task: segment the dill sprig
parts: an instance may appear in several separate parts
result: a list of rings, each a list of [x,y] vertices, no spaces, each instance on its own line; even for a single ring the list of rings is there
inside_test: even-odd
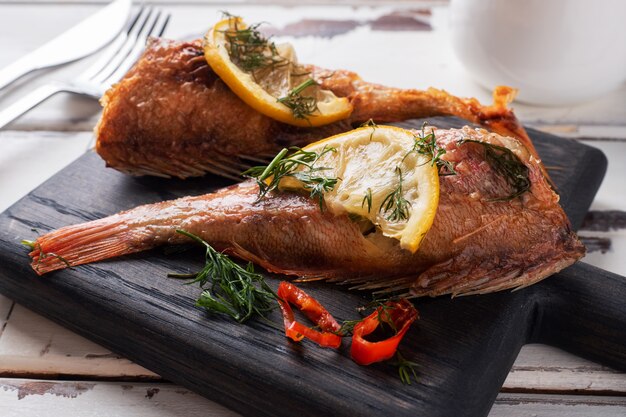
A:
[[[273,69],[282,66],[289,65],[291,61],[280,55],[274,42],[263,36],[258,29],[262,23],[252,24],[246,27],[239,27],[239,17],[227,13],[223,13],[229,20],[229,28],[223,31],[226,41],[229,57],[240,69],[251,74],[256,79],[259,71],[269,68]],[[289,91],[285,96],[277,98],[277,102],[281,103],[290,108],[295,119],[308,119],[318,108],[316,95],[302,95],[303,91],[309,87],[319,85],[313,78],[309,78]],[[309,73],[296,73],[290,76],[304,76]]]
[[[373,138],[373,136],[378,126],[374,121],[374,120],[370,118],[369,120],[361,124],[360,127],[370,127],[373,129],[372,130],[369,137],[369,141],[371,142]]]
[[[329,152],[336,152],[336,149],[332,147],[324,147],[319,153],[294,147],[289,149],[296,151],[287,157],[289,150],[285,148],[281,150],[267,166],[259,166],[253,167],[242,173],[243,176],[255,179],[259,187],[259,193],[258,200],[264,198],[269,192],[277,189],[281,180],[287,177],[292,177],[300,181],[305,189],[310,192],[310,197],[318,200],[319,206],[323,210],[324,193],[332,191],[337,184],[338,178],[323,176],[322,172],[332,169],[328,167],[321,167],[315,166],[322,156]]]
[[[72,266],[69,261],[60,255],[56,254],[52,252],[44,252],[40,244],[35,241],[27,240],[21,240],[21,244],[27,247],[32,250],[39,250],[38,257],[38,261],[34,266],[34,270],[39,271],[39,265],[41,261],[49,257],[52,257],[57,259],[66,265],[67,268],[71,268]]]
[[[395,189],[386,196],[382,202],[380,207],[379,212],[389,213],[385,218],[391,222],[397,222],[403,220],[407,220],[410,214],[409,210],[411,203],[403,197],[403,189],[402,170],[396,166],[395,171],[398,177],[398,184]]]
[[[206,264],[199,272],[192,274],[168,274],[168,277],[179,278],[188,278],[192,279],[190,283],[198,283],[203,290],[196,304],[213,313],[222,313],[230,316],[237,321],[242,323],[255,316],[264,317],[276,307],[277,296],[265,281],[262,275],[254,271],[254,265],[250,263],[244,268],[233,261],[227,256],[217,251],[201,238],[184,230],[176,230],[176,232],[189,237],[206,248]]]
[[[302,94],[305,89],[309,87],[318,85],[316,81],[311,78],[309,78],[288,92],[286,96],[278,98],[277,102],[281,103],[290,108],[295,119],[306,119],[318,110],[317,99],[315,96],[306,96]]]
[[[27,240],[23,239],[25,240],[21,240],[21,244],[29,248],[29,249],[33,250],[36,248],[37,244],[35,241]]]
[[[223,13],[229,20],[229,28],[223,31],[227,41],[228,53],[232,61],[243,70],[247,72],[253,72],[270,67],[273,68],[289,64],[289,60],[283,57],[279,54],[275,44],[261,34],[258,29],[262,23],[253,24],[245,28],[239,26],[239,17],[227,13]]]
[[[529,177],[529,169],[510,149],[489,143],[470,139],[463,139],[458,142],[459,145],[470,142],[479,144],[485,148],[485,156],[490,165],[496,172],[504,177],[509,185],[512,187],[513,191],[510,195],[503,197],[488,200],[494,202],[510,201],[520,196],[530,190],[531,184]]]
[[[410,361],[403,357],[399,350],[396,353],[396,361],[390,364],[397,367],[399,376],[403,384],[407,385],[411,385],[413,379],[417,380],[418,378],[415,369],[418,365],[417,363]]]
[[[378,318],[380,323],[389,323],[395,333],[397,330],[395,327],[390,321],[389,311],[395,309],[395,307],[387,305],[386,302],[392,300],[392,298],[376,298],[371,301],[361,306],[357,307],[357,312],[363,316],[361,318],[353,320],[343,320],[340,328],[336,333],[344,336],[348,336],[352,334],[355,326],[359,323],[363,321],[368,311],[379,309]],[[382,318],[382,314],[386,314],[386,318]]]
[[[425,122],[422,124],[421,133],[416,134],[413,148],[404,156],[405,160],[410,154],[415,153],[429,157],[431,166],[437,165],[440,176],[451,175],[456,175],[453,163],[441,158],[447,151],[437,144],[435,134],[433,129],[429,134],[426,134],[425,129],[428,124],[429,123]]]
[[[368,207],[368,214],[369,212],[370,214],[373,201],[372,192],[371,188],[368,188],[362,201],[361,207],[363,207],[366,203]]]
[[[363,321],[362,317],[361,319],[351,320],[347,320],[343,321],[338,331],[336,331],[336,334],[343,336],[348,336],[352,334],[355,326],[359,323]]]
[[[418,377],[415,369],[419,364],[408,360],[398,350],[396,353],[396,360],[393,362],[387,362],[391,365],[397,367],[399,377],[402,383],[406,385],[411,385],[413,379],[417,381]],[[371,302],[357,309],[362,315],[364,311],[376,308],[379,309],[378,316],[378,322],[388,324],[395,334],[397,330],[389,315],[391,310],[396,308],[385,304],[385,302],[392,299],[376,299]],[[353,334],[355,326],[363,321],[365,317],[354,320],[343,320],[340,329],[335,333],[342,336],[349,336]]]
[[[378,321],[381,323],[385,323],[390,326],[394,333],[397,333],[398,329],[396,327],[395,323],[391,319],[391,315],[390,311],[395,310],[394,306],[387,305],[386,303],[382,303],[382,301],[378,301],[381,303],[378,308]]]

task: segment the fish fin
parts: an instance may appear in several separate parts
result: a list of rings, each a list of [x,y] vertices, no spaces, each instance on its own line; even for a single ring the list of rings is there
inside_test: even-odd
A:
[[[271,262],[263,255],[258,255],[244,248],[236,242],[230,242],[229,246],[223,251],[226,253],[247,261],[251,262],[261,267],[271,273],[284,275],[295,276],[301,281],[328,280],[332,280],[337,277],[340,271],[336,269],[297,269],[279,266]]]
[[[415,297],[428,296],[432,297],[450,293],[454,297],[459,296],[483,294],[509,289],[520,289],[540,281],[570,265],[573,259],[578,259],[584,255],[584,249],[580,243],[576,245],[553,252],[551,257],[543,257],[535,259],[528,259],[528,253],[510,254],[506,257],[493,256],[485,259],[481,262],[477,262],[475,257],[471,256],[458,255],[452,259],[436,264],[424,271],[411,286],[410,291]]]
[[[142,249],[135,249],[128,238],[128,226],[113,216],[108,218],[80,224],[64,227],[37,238],[33,245],[33,250],[28,254],[32,258],[31,267],[40,275],[56,270],[135,252]]]
[[[416,275],[405,275],[394,277],[385,276],[383,277],[379,274],[362,274],[354,275],[344,269],[331,268],[325,269],[314,269],[288,268],[274,264],[266,259],[270,258],[263,254],[258,255],[243,247],[235,242],[231,242],[225,252],[244,260],[251,262],[263,268],[269,272],[284,275],[297,276],[296,282],[307,282],[324,280],[335,284],[348,286],[352,290],[373,291],[374,294],[383,295],[401,295],[407,297],[414,297],[410,292],[411,284],[415,282]]]

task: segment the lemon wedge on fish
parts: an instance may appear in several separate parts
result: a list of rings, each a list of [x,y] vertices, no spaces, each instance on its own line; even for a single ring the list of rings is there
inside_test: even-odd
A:
[[[411,131],[395,127],[374,125],[356,129],[306,146],[301,151],[314,153],[318,156],[307,166],[298,167],[300,177],[332,179],[334,186],[323,193],[324,204],[334,213],[347,212],[353,218],[368,219],[386,236],[399,240],[402,248],[415,253],[433,223],[439,202],[439,177],[437,165],[434,160],[435,138],[432,132],[421,136]],[[283,178],[278,186],[282,189],[310,189],[311,180],[305,185],[296,175]]]
[[[312,78],[310,72],[298,64],[295,52],[292,46],[288,44],[276,45],[258,32],[258,25],[247,25],[239,16],[227,16],[206,33],[203,44],[205,58],[213,70],[229,87],[233,92],[247,104],[259,112],[274,119],[288,124],[305,127],[323,125],[347,118],[352,113],[352,106],[348,99],[336,97],[331,91],[322,89]]]

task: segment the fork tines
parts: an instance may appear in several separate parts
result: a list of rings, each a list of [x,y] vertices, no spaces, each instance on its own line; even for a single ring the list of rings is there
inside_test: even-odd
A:
[[[170,14],[149,6],[142,5],[130,21],[126,31],[120,34],[101,57],[89,68],[78,77],[78,81],[93,84],[98,84],[104,90],[115,82],[119,81],[137,60],[143,49],[148,38],[152,36],[162,36],[169,22]]]

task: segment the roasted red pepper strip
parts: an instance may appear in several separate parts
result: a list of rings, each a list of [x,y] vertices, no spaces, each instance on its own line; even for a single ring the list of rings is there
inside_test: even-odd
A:
[[[351,356],[355,362],[361,365],[366,365],[392,358],[396,352],[398,345],[410,326],[418,317],[418,313],[410,301],[403,299],[399,301],[389,301],[354,326],[351,350]],[[375,331],[377,327],[381,324],[381,321],[386,323],[396,330],[396,334],[388,339],[376,342],[370,342],[364,339],[363,337]]]
[[[340,326],[332,316],[319,302],[291,283],[283,281],[279,286],[277,292],[279,304],[281,308],[283,316],[286,336],[295,341],[299,341],[306,337],[324,347],[338,348],[341,343],[341,338],[338,333]],[[301,311],[323,331],[321,332],[306,326],[296,321],[290,303],[295,305]]]

